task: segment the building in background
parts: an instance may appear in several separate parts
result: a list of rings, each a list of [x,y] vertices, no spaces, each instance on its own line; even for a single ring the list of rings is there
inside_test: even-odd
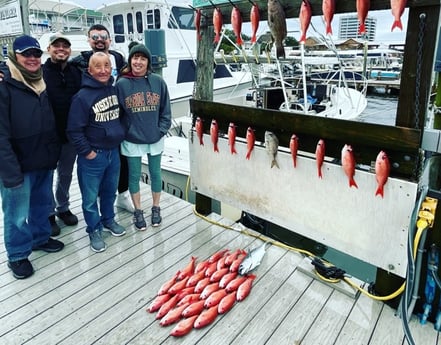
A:
[[[362,35],[359,34],[359,24],[358,19],[356,15],[349,15],[345,16],[340,16],[338,37],[339,39],[362,38]],[[374,41],[376,34],[377,18],[367,17],[365,22],[366,30],[366,37],[368,41]]]

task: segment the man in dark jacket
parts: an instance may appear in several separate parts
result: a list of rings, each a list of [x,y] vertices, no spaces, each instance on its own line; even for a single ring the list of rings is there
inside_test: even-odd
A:
[[[111,39],[110,34],[107,28],[100,24],[95,24],[90,27],[88,31],[88,41],[92,50],[88,51],[82,51],[81,54],[72,59],[72,64],[80,68],[84,71],[86,71],[88,66],[89,60],[93,53],[100,51],[109,54],[112,66],[112,75],[115,82],[120,73],[121,69],[126,65],[123,55],[116,51],[110,49]],[[125,209],[130,212],[134,212],[134,209],[128,189],[128,171],[127,160],[125,156],[120,155],[121,167],[118,186],[118,195],[116,201],[116,206]]]
[[[119,146],[125,136],[125,130],[120,119],[120,107],[111,75],[111,65],[109,55],[103,52],[95,52],[90,59],[88,70],[83,76],[82,86],[79,92],[73,97],[68,119],[67,134],[78,154],[77,165],[78,180],[82,196],[82,205],[84,217],[87,226],[86,230],[89,236],[91,249],[96,252],[102,252],[107,248],[102,236],[102,230],[110,231],[114,236],[121,236],[125,234],[125,229],[114,220],[115,213],[113,208],[117,187],[120,167]],[[98,210],[98,196],[101,200]]]
[[[60,158],[57,165],[57,178],[55,187],[53,211],[50,215],[49,219],[52,227],[52,236],[56,236],[60,234],[60,228],[56,222],[55,218],[55,214],[67,225],[77,225],[78,219],[69,209],[69,191],[72,179],[72,174],[73,168],[76,158],[76,152],[74,147],[67,139],[66,132],[67,120],[72,97],[75,93],[79,91],[81,85],[82,71],[68,62],[71,52],[71,43],[68,38],[60,33],[56,33],[50,37],[47,49],[50,56],[43,65],[43,77],[46,83],[46,87],[50,102],[54,110],[56,123],[58,133],[62,141],[62,146]]]
[[[48,218],[52,204],[52,186],[53,172],[59,157],[61,145],[56,130],[54,114],[50,105],[44,81],[42,77],[41,60],[42,51],[37,40],[30,36],[24,35],[15,39],[7,61],[0,66],[3,78],[0,82],[0,156],[2,160],[0,167],[0,189],[4,219],[4,240],[8,258],[8,264],[15,278],[23,279],[32,275],[34,271],[28,258],[33,250],[42,250],[48,252],[59,252],[65,245],[61,242],[50,238],[51,230]]]

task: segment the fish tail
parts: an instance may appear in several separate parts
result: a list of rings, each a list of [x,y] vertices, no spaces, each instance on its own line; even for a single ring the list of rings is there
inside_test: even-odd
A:
[[[200,138],[200,145],[204,146],[202,145],[204,145],[203,140],[204,139]]]
[[[219,152],[218,146],[216,143],[214,146],[214,150],[215,152]]]
[[[241,46],[243,44],[243,40],[242,40],[241,36],[238,36],[237,40],[237,44]]]
[[[397,19],[399,20],[395,20],[392,25],[391,29],[391,33],[395,28],[399,28],[402,32],[403,29],[401,19]]]
[[[277,58],[283,57],[284,59],[285,55],[285,51],[283,45],[281,45],[276,47],[276,54]]]
[[[214,43],[218,43],[220,39],[220,34],[218,33],[216,33],[214,39]]]
[[[301,43],[305,43],[306,39],[306,35],[307,34],[303,33],[302,34],[299,41]]]
[[[355,186],[353,187],[358,188],[358,186],[355,181],[353,177],[352,177],[349,182],[349,187]]]
[[[248,151],[246,155],[246,159],[249,160],[251,155],[251,151]]]
[[[332,27],[330,23],[328,23],[326,27],[326,34],[332,35]]]
[[[363,34],[366,33],[365,23],[360,23],[359,30],[359,34]]]
[[[384,198],[384,193],[383,186],[380,185],[380,187],[379,185],[376,191],[375,196],[380,195],[381,195],[382,198]]]
[[[321,169],[318,169],[318,176],[319,178],[323,178],[322,174]]]
[[[237,154],[237,152],[234,146],[232,146],[231,149],[231,154]]]
[[[276,160],[277,159],[273,159],[272,163],[271,164],[271,168],[273,168],[275,166],[280,169],[278,164]]]
[[[256,41],[256,34],[253,34],[252,38],[251,36],[251,43],[255,43]]]
[[[295,169],[296,167],[296,159],[293,159],[293,165]]]

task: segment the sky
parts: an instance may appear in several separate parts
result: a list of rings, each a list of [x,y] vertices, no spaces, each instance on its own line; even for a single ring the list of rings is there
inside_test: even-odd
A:
[[[404,44],[407,27],[408,9],[406,8],[401,19],[403,24],[403,31],[396,29],[391,33],[391,28],[393,21],[393,17],[390,10],[374,11],[370,11],[367,16],[377,18],[377,29],[375,41],[379,43],[402,42]],[[104,5],[105,2],[111,3],[117,0],[104,1],[106,0],[69,0],[90,9],[96,9]],[[299,20],[296,18],[287,18],[288,36],[292,36],[298,39],[300,38],[299,29]],[[322,17],[320,16],[316,16],[311,19],[313,25],[319,33],[325,33]],[[339,16],[341,15],[335,15],[332,24],[333,32],[338,33]],[[259,32],[262,33],[269,30],[265,21],[259,28]],[[249,36],[251,36],[251,31],[245,23],[243,27],[243,32]],[[307,36],[317,36],[314,32],[312,28],[309,28]],[[333,36],[333,39],[337,39],[337,36]],[[349,15],[347,13],[343,15]]]

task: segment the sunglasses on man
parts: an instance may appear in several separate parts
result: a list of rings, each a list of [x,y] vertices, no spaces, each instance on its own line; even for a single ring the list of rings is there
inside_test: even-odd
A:
[[[105,41],[106,40],[109,38],[107,34],[93,34],[93,35],[89,37],[94,41],[98,41],[100,39]]]
[[[35,49],[29,49],[25,51],[21,52],[23,53],[18,53],[20,54],[24,57],[28,58],[30,57],[41,58],[42,54],[43,54],[42,51]]]

